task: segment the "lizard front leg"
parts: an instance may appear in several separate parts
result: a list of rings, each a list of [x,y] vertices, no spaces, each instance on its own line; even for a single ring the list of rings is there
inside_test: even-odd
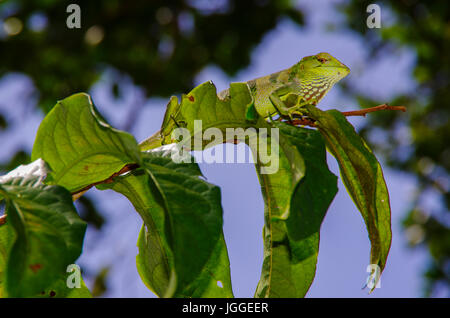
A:
[[[293,120],[293,115],[297,115],[302,116],[302,112],[298,110],[305,104],[305,103],[297,93],[289,86],[283,86],[273,91],[270,95],[269,98],[271,102],[279,114],[283,117],[289,117],[290,120]],[[287,94],[287,98],[283,101],[280,97],[286,96]],[[292,102],[292,97],[295,98],[295,102]]]

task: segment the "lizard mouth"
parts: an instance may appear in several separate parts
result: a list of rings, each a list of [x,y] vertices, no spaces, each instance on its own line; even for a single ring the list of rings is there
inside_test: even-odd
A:
[[[324,65],[320,65],[317,67],[330,68],[337,68],[348,69],[348,67],[346,66],[334,66]]]
[[[350,69],[346,66],[344,65],[342,66],[322,66],[323,68],[338,69],[339,69],[338,71],[338,75],[348,75],[350,73]],[[342,74],[343,73],[345,74]]]

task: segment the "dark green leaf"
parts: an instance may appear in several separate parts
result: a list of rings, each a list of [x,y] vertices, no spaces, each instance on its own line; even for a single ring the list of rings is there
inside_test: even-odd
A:
[[[160,297],[232,297],[228,258],[225,243],[222,236],[222,212],[219,188],[200,179],[201,173],[197,165],[193,163],[174,163],[167,152],[156,150],[144,155],[142,167],[125,176],[115,178],[115,182],[107,186],[126,196],[132,203],[143,219],[145,225],[138,240],[139,254],[137,258],[138,270],[145,284]],[[220,280],[223,288],[217,285]]]
[[[229,298],[233,297],[230,272],[230,266],[226,244],[222,233],[206,264],[203,268],[201,274],[197,276],[194,282],[190,284],[183,290],[182,294],[184,297],[201,298]]]
[[[72,192],[80,189],[93,183],[107,179],[126,165],[139,162],[139,151],[134,137],[127,133],[115,129],[106,123],[97,112],[88,94],[80,93],[71,96],[59,102],[43,120],[38,131],[32,153],[32,161],[41,158],[50,166],[52,171],[45,180],[47,184],[57,184],[63,186]]]
[[[274,123],[276,127],[280,129],[280,145],[279,170],[272,174],[264,174],[260,173],[261,164],[257,164],[257,170],[262,188],[265,205],[265,224],[263,233],[264,241],[264,260],[261,278],[256,291],[255,297],[304,297],[314,279],[319,245],[319,235],[320,227],[327,210],[337,191],[337,178],[328,170],[323,139],[317,131],[297,127],[293,127],[280,123]]]
[[[376,158],[363,140],[356,132],[354,128],[338,110],[323,111],[311,106],[307,106],[308,115],[317,121],[317,127],[326,140],[327,147],[336,158],[339,164],[344,184],[363,217],[367,228],[371,245],[371,264],[379,265],[381,272],[384,268],[391,244],[391,215],[388,191],[384,179],[382,169]]]
[[[86,286],[83,280],[81,278],[80,286],[79,288],[75,287],[71,288],[68,287],[66,282],[67,278],[70,274],[69,273],[60,276],[55,282],[52,286],[48,287],[44,290],[43,290],[38,294],[33,296],[33,298],[92,298],[92,294]]]
[[[58,280],[65,276],[67,266],[74,263],[81,253],[86,225],[78,216],[72,202],[71,194],[64,188],[57,186],[48,186],[41,184],[46,172],[45,166],[42,160],[38,160],[27,166],[21,166],[4,176],[0,177],[0,195],[6,202],[7,223],[0,226],[1,258],[0,278],[3,286],[3,292],[12,297],[19,297],[36,296],[48,287],[54,284],[58,284]]]
[[[0,298],[4,298],[7,297],[5,288],[5,284],[6,270],[10,251],[12,246],[16,239],[16,235],[12,227],[12,226],[5,224],[0,226]]]
[[[246,120],[246,114],[253,101],[250,91],[246,83],[232,83],[222,98],[218,97],[215,85],[210,81],[202,84],[193,89],[190,93],[182,96],[180,103],[176,97],[172,97],[168,105],[162,126],[161,131],[140,144],[141,150],[148,150],[159,146],[163,144],[169,144],[177,141],[172,136],[173,130],[178,127],[184,127],[190,132],[191,136],[195,136],[209,128],[216,128],[220,130],[225,134],[227,128],[242,128],[255,127],[255,122]],[[199,143],[201,150],[205,145],[212,146],[211,142],[201,140]],[[195,124],[195,120],[201,120],[201,131],[197,131]],[[191,144],[192,150],[195,144]],[[200,150],[198,146],[194,150]],[[194,142],[194,138],[190,141]]]

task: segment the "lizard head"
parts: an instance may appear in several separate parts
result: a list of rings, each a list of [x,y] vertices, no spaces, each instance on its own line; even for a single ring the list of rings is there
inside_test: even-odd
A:
[[[318,53],[320,54],[304,57],[299,63],[299,68],[304,75],[324,77],[334,77],[339,80],[347,76],[350,72],[349,68],[338,60],[328,53]]]
[[[315,55],[305,57],[295,66],[297,67],[296,76],[300,83],[302,94],[305,99],[314,103],[318,103],[333,85],[350,73],[350,69],[345,65],[328,53],[320,53]]]

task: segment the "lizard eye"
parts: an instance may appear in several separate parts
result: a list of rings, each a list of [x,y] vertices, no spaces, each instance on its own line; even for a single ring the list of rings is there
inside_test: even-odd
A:
[[[323,64],[324,63],[326,62],[326,59],[324,58],[317,58],[318,61]]]

